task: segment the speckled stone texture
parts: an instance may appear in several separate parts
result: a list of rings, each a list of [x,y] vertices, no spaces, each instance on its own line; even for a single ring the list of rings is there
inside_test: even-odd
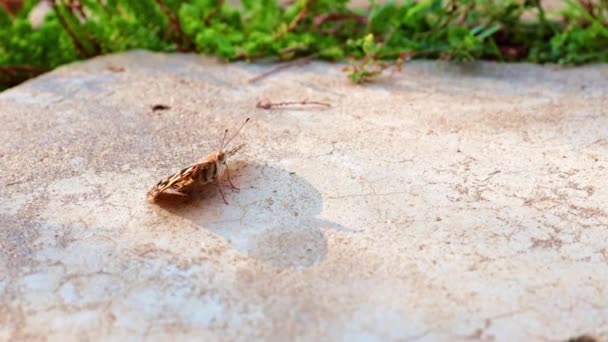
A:
[[[194,340],[201,341],[470,341],[558,341],[585,333],[608,336],[608,65],[569,68],[483,63],[460,65],[437,62],[410,62],[401,73],[383,76],[377,83],[361,86],[350,84],[337,65],[316,63],[290,68],[254,83],[248,81],[272,65],[225,64],[200,56],[155,54],[136,51],[69,65],[0,94],[0,340],[7,341],[140,341]],[[224,128],[234,129],[248,116],[253,119],[235,143],[247,142],[247,148],[230,160],[231,176],[241,192],[226,191],[226,206],[214,184],[203,188],[198,196],[148,203],[144,195],[161,178],[204,157],[218,147]],[[304,100],[329,102],[333,107],[299,106],[268,110],[255,108],[258,100],[289,101]],[[170,109],[152,110],[155,104],[166,104]]]

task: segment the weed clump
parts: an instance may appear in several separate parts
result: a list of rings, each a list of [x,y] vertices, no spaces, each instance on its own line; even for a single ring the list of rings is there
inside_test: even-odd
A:
[[[283,62],[300,58],[315,58],[334,61],[348,59],[352,61],[344,70],[352,81],[359,83],[372,80],[388,67],[398,67],[409,58],[436,58],[455,61],[488,60],[573,64],[608,61],[608,0],[563,0],[563,9],[557,13],[547,13],[539,0],[415,0],[390,1],[377,4],[372,0],[368,9],[350,8],[347,0],[299,0],[283,6],[276,0],[242,0],[239,6],[220,0],[48,0],[52,9],[35,29],[27,17],[38,1],[25,0],[21,8],[10,13],[0,7],[0,88],[8,87],[62,64],[103,54],[134,49],[171,52],[175,51],[194,52],[218,56],[227,60],[252,60],[271,57]]]

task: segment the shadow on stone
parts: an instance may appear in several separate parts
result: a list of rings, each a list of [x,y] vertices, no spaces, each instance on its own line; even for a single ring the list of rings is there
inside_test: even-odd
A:
[[[230,166],[232,180],[241,190],[237,192],[226,189],[226,198],[230,205],[225,205],[216,184],[206,185],[189,197],[167,194],[158,203],[161,207],[174,214],[192,221],[199,228],[207,229],[221,236],[240,252],[276,267],[307,267],[322,261],[327,253],[327,240],[321,228],[328,228],[346,231],[352,231],[336,223],[328,222],[317,218],[322,209],[322,196],[308,181],[292,172],[269,165],[231,161]]]

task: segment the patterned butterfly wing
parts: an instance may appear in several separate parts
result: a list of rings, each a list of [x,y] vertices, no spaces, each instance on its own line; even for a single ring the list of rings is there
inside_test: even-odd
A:
[[[168,189],[173,189],[177,191],[181,192],[185,190],[189,187],[197,180],[199,172],[205,168],[205,163],[198,163],[200,164],[195,164],[183,169],[180,171],[161,180],[149,191],[147,195],[150,200],[154,200],[159,194]]]

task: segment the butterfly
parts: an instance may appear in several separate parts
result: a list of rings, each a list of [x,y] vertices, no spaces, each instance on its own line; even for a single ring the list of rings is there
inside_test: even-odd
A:
[[[146,194],[149,201],[155,201],[162,192],[169,191],[176,191],[179,193],[184,194],[195,187],[213,182],[217,182],[220,192],[225,203],[228,204],[225,197],[224,188],[221,177],[226,173],[228,182],[232,189],[237,190],[239,189],[231,182],[229,172],[227,166],[227,159],[234,155],[244,147],[244,143],[234,148],[224,151],[224,149],[238,134],[245,125],[251,119],[247,118],[241,127],[237,130],[233,136],[226,141],[228,129],[225,130],[219,149],[215,152],[213,152],[199,162],[185,168],[180,171],[161,180]]]

